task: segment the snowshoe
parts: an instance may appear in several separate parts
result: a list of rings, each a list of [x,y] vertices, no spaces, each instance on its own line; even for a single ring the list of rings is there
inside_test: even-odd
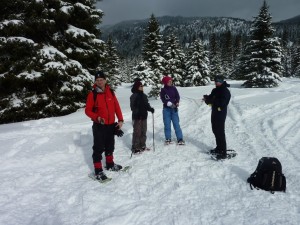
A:
[[[107,163],[106,168],[107,170],[114,171],[118,171],[122,169],[123,167],[122,166],[115,163]]]
[[[228,149],[226,154],[213,154],[212,153],[211,158],[217,161],[221,160],[221,161],[226,159],[230,159],[236,156],[237,154],[234,150],[230,150],[229,152]]]
[[[216,148],[211,150],[210,150],[206,153],[213,155],[215,155],[219,153],[219,152]],[[232,154],[230,153],[236,152],[234,150],[230,149],[228,151],[227,149],[227,154]]]
[[[113,178],[108,178],[105,174],[104,172],[101,172],[97,174],[97,175],[93,173],[90,173],[88,176],[92,179],[101,183],[105,183],[111,181],[112,179]]]

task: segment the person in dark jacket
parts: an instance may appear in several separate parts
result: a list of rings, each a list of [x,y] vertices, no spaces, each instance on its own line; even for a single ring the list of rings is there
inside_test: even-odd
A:
[[[98,71],[95,76],[95,83],[93,87],[93,91],[88,94],[86,103],[85,112],[88,117],[92,119],[93,123],[92,130],[93,128],[93,138],[94,142],[93,149],[93,155],[92,155],[95,173],[95,178],[102,181],[107,179],[107,177],[103,171],[102,161],[102,156],[103,152],[105,153],[106,165],[107,170],[117,171],[123,168],[122,166],[114,163],[114,159],[113,154],[115,146],[115,141],[114,137],[115,129],[121,129],[123,122],[123,117],[121,109],[118,101],[114,93],[106,83],[106,76],[102,71]],[[117,127],[116,128],[115,121],[115,115],[118,119]]]
[[[225,82],[223,76],[219,75],[214,79],[216,87],[212,90],[210,95],[204,95],[203,98],[206,104],[212,106],[211,117],[212,130],[215,136],[216,142],[216,148],[210,151],[212,154],[216,154],[216,159],[225,159],[227,152],[227,147],[225,133],[225,122],[227,114],[227,107],[229,103],[231,96],[230,92],[227,87],[231,86]]]
[[[132,91],[132,95],[130,97],[130,105],[132,112],[133,135],[132,138],[132,149],[133,154],[141,153],[143,151],[148,150],[150,149],[146,147],[146,143],[147,135],[146,137],[147,127],[147,123],[148,111],[149,111],[154,114],[154,108],[151,107],[148,101],[148,98],[146,94],[144,94],[143,89],[143,85],[141,81],[142,80],[137,79],[134,84],[131,90]]]
[[[168,76],[164,76],[162,80],[163,85],[165,86],[161,89],[160,96],[160,97],[163,103],[163,116],[165,139],[165,144],[170,144],[171,142],[171,123],[172,121],[173,125],[177,139],[178,144],[180,145],[184,145],[185,143],[183,139],[183,136],[181,128],[179,122],[178,110],[180,98],[180,96],[177,89],[172,83],[172,78]]]

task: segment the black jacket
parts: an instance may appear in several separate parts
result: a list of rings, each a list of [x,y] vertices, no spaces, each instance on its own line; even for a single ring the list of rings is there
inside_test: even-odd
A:
[[[142,120],[147,119],[148,115],[148,111],[151,111],[152,109],[148,101],[148,98],[146,94],[145,94],[141,91],[136,91],[132,90],[133,94],[130,97],[130,105],[132,112],[132,118],[133,120],[142,119]]]
[[[225,118],[227,114],[227,107],[229,103],[231,96],[231,94],[227,87],[231,86],[225,82],[227,81],[224,81],[222,85],[213,89],[210,95],[208,95],[204,96],[206,105],[207,104],[210,104],[212,107],[212,112],[213,114],[217,114],[220,118],[221,117]]]

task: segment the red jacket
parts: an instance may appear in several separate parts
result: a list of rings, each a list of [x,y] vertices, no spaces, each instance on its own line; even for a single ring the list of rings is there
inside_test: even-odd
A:
[[[94,100],[94,94],[92,90],[89,94],[88,93],[85,110],[86,115],[92,119],[95,122],[99,123],[97,119],[99,117],[103,118],[105,120],[105,124],[113,124],[115,121],[115,115],[117,116],[118,120],[119,121],[123,121],[123,117],[121,109],[118,101],[116,97],[113,93],[108,85],[107,84],[104,92],[97,93],[97,97],[95,103]],[[94,106],[95,110],[93,111]]]

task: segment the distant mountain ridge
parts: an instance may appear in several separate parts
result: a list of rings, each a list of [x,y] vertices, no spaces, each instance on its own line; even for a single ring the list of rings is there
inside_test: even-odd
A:
[[[218,36],[222,33],[230,31],[233,37],[239,35],[244,39],[248,38],[252,20],[251,22],[243,19],[227,17],[192,17],[170,16],[156,17],[160,25],[160,31],[163,37],[167,37],[171,33],[175,34],[179,39],[182,46],[186,46],[189,43],[198,38],[202,39],[205,43],[209,39],[210,35],[214,33]],[[117,49],[122,57],[128,57],[135,56],[140,54],[145,30],[147,26],[149,19],[142,20],[138,20],[124,21],[111,26],[102,26],[102,39],[106,41],[109,35],[110,35],[115,43]],[[292,18],[289,20],[281,21],[273,24],[276,30],[276,35],[280,36],[287,26],[293,27],[293,30],[299,30],[300,25],[296,23],[297,19],[300,19],[300,16]],[[299,31],[295,36],[299,36]],[[290,26],[291,20],[293,22]]]
[[[282,24],[300,24],[300,15],[293,17],[289,19],[280,21],[277,23]]]

